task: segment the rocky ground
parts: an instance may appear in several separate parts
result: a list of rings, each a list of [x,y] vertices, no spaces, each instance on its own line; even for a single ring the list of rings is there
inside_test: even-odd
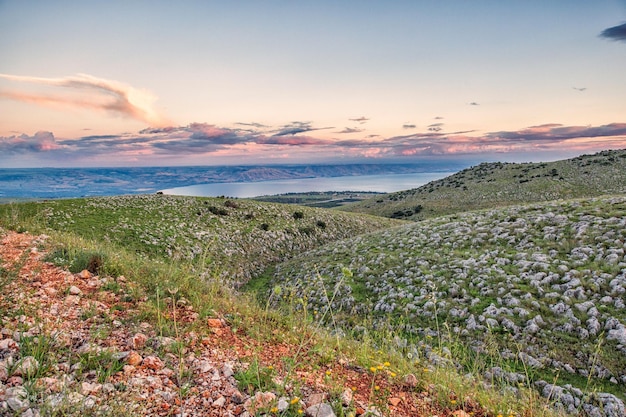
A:
[[[121,276],[113,277],[95,276],[87,271],[74,274],[43,261],[46,237],[0,230],[0,415],[32,416],[45,415],[248,416],[256,415],[279,416],[305,415],[318,417],[335,415],[444,416],[465,417],[487,415],[470,399],[459,399],[459,405],[442,410],[414,375],[396,375],[381,364],[377,373],[355,366],[348,358],[335,357],[322,366],[302,365],[290,376],[285,375],[285,358],[293,357],[306,346],[261,340],[234,328],[218,314],[214,317],[201,319],[187,300],[179,298],[164,318],[178,324],[178,337],[160,336],[156,324],[145,318],[146,301],[133,283]],[[238,385],[236,373],[244,373],[257,361],[272,378],[274,388],[266,390],[248,390]],[[162,303],[172,303],[173,294]]]
[[[589,415],[624,416],[626,409],[622,399],[626,392],[626,214],[626,196],[560,201],[473,212],[423,221],[413,225],[373,233],[327,245],[277,267],[273,284],[282,288],[282,299],[295,294],[307,298],[309,309],[323,311],[331,307],[336,321],[342,317],[346,331],[367,330],[353,324],[358,316],[409,337],[398,338],[398,349],[413,357],[425,357],[436,364],[447,358],[456,359],[449,351],[436,352],[441,339],[455,347],[460,343],[476,352],[495,356],[496,366],[485,373],[487,381],[495,379],[516,386],[534,384],[540,393],[568,412],[575,413],[582,409]],[[491,353],[495,341],[498,352]],[[507,375],[500,372],[508,366]]]

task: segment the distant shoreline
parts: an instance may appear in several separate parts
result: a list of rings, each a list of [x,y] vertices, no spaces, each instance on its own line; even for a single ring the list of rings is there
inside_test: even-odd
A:
[[[435,172],[445,176],[469,166],[469,162],[461,163],[457,161],[438,161],[437,163],[407,164],[356,164],[334,165],[274,165],[270,166],[158,167],[92,168],[36,168],[0,169],[0,200],[48,199],[71,198],[133,194],[151,194],[159,191],[208,184],[247,184],[274,181],[308,180],[338,178],[352,178],[375,175],[421,175]],[[357,191],[370,191],[359,188]]]

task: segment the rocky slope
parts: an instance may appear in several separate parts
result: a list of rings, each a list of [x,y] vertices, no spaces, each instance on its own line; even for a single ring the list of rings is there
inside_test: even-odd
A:
[[[495,210],[471,212],[428,220],[400,228],[378,232],[342,241],[305,254],[277,268],[273,283],[282,287],[283,299],[292,296],[307,297],[309,308],[318,311],[330,310],[352,333],[366,332],[365,322],[378,329],[390,328],[397,333],[397,347],[407,355],[427,358],[435,363],[464,356],[486,355],[490,364],[483,369],[487,378],[514,384],[535,384],[546,395],[571,412],[584,410],[592,415],[623,416],[626,393],[626,196],[617,196],[517,206]],[[460,346],[468,346],[468,352],[449,353]],[[608,390],[613,394],[589,395]]]
[[[152,307],[136,284],[121,276],[96,276],[85,270],[74,274],[43,261],[48,237],[0,230],[0,416],[172,416],[289,416],[382,415],[382,409],[388,416],[444,416],[465,417],[470,415],[458,407],[441,409],[430,395],[421,389],[415,375],[392,376],[389,370],[374,374],[356,366],[347,357],[335,357],[320,364],[314,353],[307,353],[310,346],[274,339],[270,335],[281,330],[267,326],[268,336],[256,338],[235,327],[217,311],[214,317],[201,318],[189,301],[172,292],[163,300],[163,320],[173,327],[171,336],[162,335],[157,322],[149,320],[146,311]],[[253,382],[242,388],[245,375],[269,375],[269,383],[260,390]],[[465,399],[463,408],[477,417],[486,415],[472,399]],[[286,369],[287,358],[293,359],[303,352],[307,352],[292,376]],[[380,391],[373,402],[374,379]]]
[[[217,275],[230,284],[239,285],[262,272],[270,265],[325,243],[378,229],[396,226],[402,222],[383,218],[302,207],[235,199],[182,197],[162,195],[134,195],[70,200],[58,200],[10,205],[0,205],[0,217],[8,218],[17,217],[38,218],[42,226],[112,243],[154,259],[167,259],[182,260],[200,268],[200,274]]]
[[[626,192],[626,150],[611,150],[560,161],[540,163],[484,163],[461,171],[443,179],[431,182],[421,187],[377,197],[350,205],[343,206],[342,210],[380,215],[390,217],[416,220],[470,210],[499,207],[514,204],[598,196],[606,194]]]

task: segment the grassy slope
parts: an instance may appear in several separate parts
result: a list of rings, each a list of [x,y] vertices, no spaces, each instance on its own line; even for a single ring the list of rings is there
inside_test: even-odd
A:
[[[208,270],[231,283],[242,284],[272,264],[325,243],[378,229],[398,226],[401,222],[372,216],[338,213],[317,209],[256,202],[248,200],[228,200],[216,198],[200,198],[159,195],[140,195],[51,201],[4,205],[0,205],[0,218],[12,219],[16,222],[23,218],[35,218],[42,227],[78,234],[91,239],[108,242],[156,260],[170,259],[187,261],[197,267],[205,274]]]
[[[398,263],[396,257],[403,256],[397,249],[395,240],[411,228],[399,228],[397,234],[393,231],[400,222],[345,213],[247,201],[160,196],[155,195],[51,201],[42,203],[26,203],[0,206],[0,225],[19,229],[25,224],[36,223],[40,230],[50,229],[82,237],[113,252],[118,248],[125,253],[136,253],[144,262],[172,257],[184,263],[214,264],[217,272],[225,276],[236,276],[235,281],[242,282],[271,264],[331,241],[358,235],[378,229],[385,229],[382,233],[345,241],[316,252],[306,254],[291,265],[295,276],[304,269],[326,272],[338,265],[337,256],[355,272],[352,283],[358,284],[360,271],[356,264],[366,259],[373,259],[376,269],[382,265],[406,269],[406,263]],[[217,300],[226,304],[227,293],[217,292],[216,299],[207,301],[198,296],[202,309],[218,308],[221,315],[238,317],[244,322],[260,314],[256,309],[249,318],[240,311],[233,314],[231,307],[217,306]],[[136,278],[129,271],[121,270],[126,275],[143,283],[148,290],[153,285],[147,281],[164,279],[162,275],[153,276],[144,273],[142,268],[133,268]],[[193,272],[184,284],[193,287],[181,289],[181,294],[200,294],[202,286]],[[435,368],[433,384],[445,388],[453,381],[447,379],[443,386],[442,377],[448,378],[440,368]],[[371,296],[365,282],[354,286],[354,297]],[[475,395],[478,389],[463,378],[457,389],[465,388],[468,395]],[[423,367],[405,354],[405,366],[412,370]],[[237,297],[237,301],[231,303],[240,309],[251,300]],[[270,334],[273,321],[264,321],[263,333]],[[382,346],[397,347],[396,342],[390,337]],[[375,237],[388,234],[390,239],[383,244]],[[489,401],[499,398],[499,394],[488,392]],[[421,244],[428,245],[429,237],[420,235]],[[364,246],[352,246],[359,239],[368,243]],[[165,275],[180,275],[180,271],[174,269]],[[294,217],[294,212],[302,212],[301,220]],[[437,224],[442,225],[452,219],[442,219]],[[336,298],[332,304],[334,310],[339,304]],[[333,287],[328,285],[329,294],[333,294]],[[302,301],[303,293],[294,300]],[[406,245],[403,238],[396,243]],[[331,317],[321,311],[320,316]],[[292,323],[288,328],[298,329]],[[182,284],[170,283],[177,288]],[[155,294],[148,294],[151,300]],[[176,280],[176,276],[166,278]]]
[[[362,331],[362,326],[394,329],[407,337],[400,344],[407,354],[422,354],[442,342],[453,350],[468,346],[492,355],[479,361],[474,356],[466,358],[465,366],[472,368],[482,361],[483,365],[496,363],[515,372],[527,373],[520,351],[539,359],[542,365],[531,370],[531,379],[557,380],[559,384],[571,383],[583,388],[595,387],[626,398],[626,348],[611,336],[612,323],[626,324],[626,309],[622,303],[625,286],[626,197],[605,197],[597,199],[572,200],[465,213],[423,221],[397,229],[382,231],[325,246],[279,266],[271,284],[283,287],[282,294],[305,297],[311,310],[322,310],[328,303],[326,298],[333,294],[334,319],[343,322],[347,329]],[[590,368],[603,374],[603,378],[586,377]],[[468,353],[457,351],[453,356],[456,361]],[[594,334],[591,321],[593,315],[598,321]],[[529,322],[541,315],[537,328]],[[345,267],[353,272],[346,277]]]
[[[429,183],[419,188],[388,194],[350,205],[342,206],[342,210],[415,220],[471,210],[504,206],[513,204],[595,196],[606,194],[626,192],[626,150],[604,151],[594,155],[585,155],[566,160],[542,163],[485,163],[459,172],[446,178]]]

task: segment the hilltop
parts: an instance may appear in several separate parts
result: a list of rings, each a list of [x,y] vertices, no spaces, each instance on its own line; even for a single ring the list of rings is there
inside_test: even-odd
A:
[[[609,150],[590,155],[584,155],[560,161],[536,163],[511,163],[493,162],[480,164],[439,180],[433,181],[419,188],[378,196],[356,203],[342,206],[341,210],[371,214],[388,217],[417,220],[471,210],[499,207],[516,204],[596,196],[626,192],[626,150]]]

